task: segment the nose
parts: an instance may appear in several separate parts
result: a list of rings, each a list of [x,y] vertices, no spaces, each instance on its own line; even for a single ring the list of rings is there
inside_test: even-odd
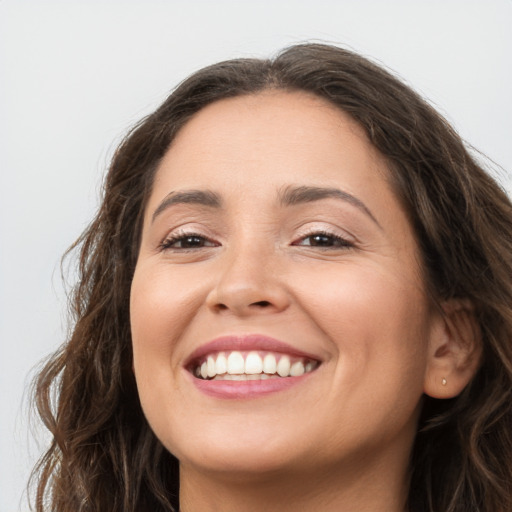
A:
[[[223,312],[230,312],[238,316],[248,316],[256,314],[265,314],[281,312],[287,309],[290,303],[288,291],[284,282],[282,268],[277,260],[279,259],[275,251],[241,250],[234,250],[230,254],[226,254],[223,258],[220,271],[206,300],[208,307],[218,313]]]

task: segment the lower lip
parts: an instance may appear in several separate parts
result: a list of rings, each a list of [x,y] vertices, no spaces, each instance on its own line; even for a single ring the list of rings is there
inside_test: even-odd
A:
[[[196,378],[187,372],[192,379],[195,386],[203,393],[216,398],[227,399],[251,399],[260,397],[286,390],[302,382],[310,376],[313,372],[308,373],[298,377],[289,377],[263,380],[241,381],[205,380]]]

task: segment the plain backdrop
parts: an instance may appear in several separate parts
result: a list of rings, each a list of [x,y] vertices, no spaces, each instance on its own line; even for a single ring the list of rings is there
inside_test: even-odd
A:
[[[87,224],[97,207],[101,180],[113,150],[129,126],[156,107],[179,81],[205,64],[240,56],[267,56],[286,45],[300,41],[327,41],[347,46],[387,65],[427,98],[451,121],[463,137],[502,167],[512,171],[512,0],[324,0],[108,1],[0,0],[0,479],[0,512],[29,510],[23,493],[29,471],[46,441],[41,427],[35,427],[39,445],[29,431],[27,390],[35,366],[66,338],[66,302],[60,274],[60,256]],[[508,190],[512,189],[512,179],[502,170],[500,180]]]

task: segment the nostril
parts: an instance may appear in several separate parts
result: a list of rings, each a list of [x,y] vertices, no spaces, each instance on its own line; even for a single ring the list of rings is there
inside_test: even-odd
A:
[[[273,304],[272,301],[262,300],[239,306],[235,304],[231,305],[231,306],[227,304],[223,303],[218,303],[213,306],[217,312],[228,311],[228,310],[237,311],[242,312],[240,311],[246,310],[247,313],[252,310],[254,312],[261,309],[261,310],[271,308]]]
[[[259,301],[251,304],[251,305],[261,307],[267,307],[271,305],[272,304],[268,301]]]

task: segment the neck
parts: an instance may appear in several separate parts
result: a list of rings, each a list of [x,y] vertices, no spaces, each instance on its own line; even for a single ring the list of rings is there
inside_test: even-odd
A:
[[[370,468],[364,461],[349,465],[347,470],[339,467],[326,467],[321,470],[305,467],[298,470],[284,472],[276,471],[256,476],[237,472],[220,474],[206,471],[198,471],[192,467],[180,466],[180,496],[181,512],[210,512],[222,510],[224,512],[294,512],[298,510],[305,512],[322,510],[322,512],[404,512],[408,486],[407,471],[407,460],[402,464],[377,463]]]

